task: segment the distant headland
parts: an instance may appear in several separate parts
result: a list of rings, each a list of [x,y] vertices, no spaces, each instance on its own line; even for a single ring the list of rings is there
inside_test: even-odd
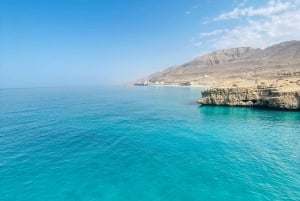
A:
[[[288,41],[282,43],[273,45],[264,49],[257,49],[249,47],[241,47],[215,51],[195,58],[187,63],[181,65],[170,67],[160,72],[155,73],[145,78],[135,81],[134,84],[139,86],[158,85],[205,86],[209,88],[202,92],[202,96],[198,102],[203,105],[249,106],[270,108],[275,109],[300,110],[300,41]]]

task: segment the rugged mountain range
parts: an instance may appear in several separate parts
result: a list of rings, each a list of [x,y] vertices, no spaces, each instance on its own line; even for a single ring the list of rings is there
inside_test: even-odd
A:
[[[241,47],[215,51],[208,54],[197,57],[190,61],[184,64],[168,68],[160,72],[153,74],[141,80],[151,83],[156,83],[172,84],[187,83],[203,85],[222,86],[235,86],[264,83],[273,84],[282,84],[280,81],[285,77],[290,77],[297,78],[288,81],[297,82],[300,75],[300,41],[288,41],[262,49],[247,47]]]

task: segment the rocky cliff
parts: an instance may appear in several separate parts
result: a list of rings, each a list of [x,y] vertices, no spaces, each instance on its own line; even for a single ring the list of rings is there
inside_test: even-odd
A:
[[[276,44],[264,49],[257,49],[249,47],[242,47],[223,50],[218,50],[205,55],[200,56],[184,64],[168,68],[166,70],[151,75],[144,79],[150,84],[183,84],[188,83],[188,85],[205,85],[213,88],[207,90],[202,93],[202,97],[198,102],[203,105],[221,105],[236,106],[261,107],[277,109],[296,110],[300,110],[300,41],[288,41],[278,44]]]
[[[300,110],[300,89],[298,90],[287,91],[281,90],[277,88],[262,86],[257,86],[255,87],[251,87],[243,88],[239,87],[233,88],[212,88],[202,92],[202,97],[197,101],[202,105],[216,105],[235,106],[256,107],[260,107],[273,109],[294,110]]]

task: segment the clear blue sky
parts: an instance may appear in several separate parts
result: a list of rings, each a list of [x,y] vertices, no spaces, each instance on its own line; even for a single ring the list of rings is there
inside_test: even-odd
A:
[[[243,12],[229,14],[236,8],[242,10],[251,7],[256,9],[272,7],[270,1],[245,1],[181,0],[74,0],[70,1],[64,0],[22,0],[18,1],[12,0],[1,0],[0,5],[0,87],[23,87],[46,86],[95,85],[124,83],[160,70],[171,65],[182,63],[202,53],[218,48],[215,41],[225,36],[230,36],[236,28],[246,26],[250,18],[262,20],[264,16],[257,16],[249,14],[243,15]],[[221,43],[220,47],[228,47],[227,43]]]

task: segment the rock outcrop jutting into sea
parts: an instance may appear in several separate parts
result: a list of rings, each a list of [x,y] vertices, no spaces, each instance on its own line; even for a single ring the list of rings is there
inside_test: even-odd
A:
[[[300,89],[297,91],[281,91],[275,88],[262,86],[256,87],[249,87],[245,88],[241,87],[233,88],[213,88],[206,90],[202,92],[202,97],[197,102],[203,105],[214,105],[235,106],[256,107],[260,107],[273,109],[294,110],[300,110]]]
[[[186,86],[193,85],[197,85],[206,86],[210,88],[202,93],[202,97],[198,102],[203,105],[217,105],[240,106],[256,106],[281,109],[299,110],[300,74],[300,41],[288,41],[268,47],[264,49],[257,49],[249,47],[242,47],[223,50],[218,50],[202,56],[197,57],[191,61],[184,64],[168,68],[138,81],[139,83],[156,84],[162,84],[166,85],[171,84]]]

